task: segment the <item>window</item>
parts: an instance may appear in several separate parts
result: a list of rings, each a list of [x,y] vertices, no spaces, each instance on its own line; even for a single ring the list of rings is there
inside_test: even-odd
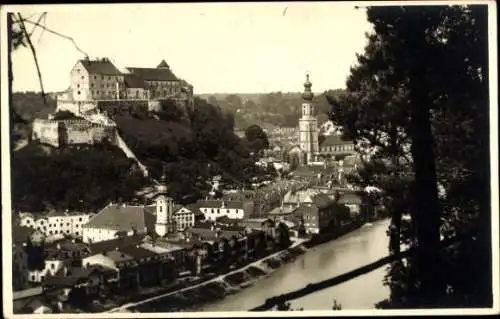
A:
[[[89,85],[91,86],[89,87],[92,87],[93,89],[94,85],[93,83]]]
[[[94,74],[94,79],[98,79],[97,78]]]
[[[111,76],[108,76],[108,80],[111,80]]]
[[[81,94],[80,91],[77,91],[77,94],[80,95]]]
[[[31,275],[31,281],[35,281],[35,275]]]
[[[63,227],[63,223],[60,223],[60,227]]]
[[[99,90],[98,91],[97,89],[96,94],[99,94]]]
[[[84,79],[84,76],[81,76],[81,79]]]
[[[104,76],[103,75],[101,79],[104,80]]]
[[[80,86],[80,84],[77,84],[77,88],[81,87]]]
[[[68,226],[71,224],[69,223],[65,224]]]
[[[51,269],[55,269],[55,264],[53,263],[51,263],[50,267]]]

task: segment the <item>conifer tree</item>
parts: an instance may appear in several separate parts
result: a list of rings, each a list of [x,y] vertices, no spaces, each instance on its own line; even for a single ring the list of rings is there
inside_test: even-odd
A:
[[[373,25],[374,32],[368,36],[368,44],[363,54],[358,56],[358,65],[352,69],[347,82],[347,94],[328,101],[332,104],[331,119],[337,124],[342,124],[346,137],[353,138],[360,153],[370,155],[369,159],[351,179],[360,186],[376,186],[382,190],[378,200],[389,210],[391,217],[391,251],[398,252],[401,242],[419,248],[419,254],[409,259],[408,263],[398,262],[391,265],[387,278],[391,291],[390,299],[378,306],[402,308],[453,306],[485,306],[491,303],[491,264],[489,244],[489,172],[487,50],[487,11],[485,6],[444,6],[412,7],[373,7],[367,9],[368,19]],[[462,233],[471,228],[481,229],[473,241],[465,241],[446,250],[439,250],[439,239]],[[411,222],[403,223],[402,215],[410,213]],[[443,191],[440,197],[437,188],[439,182]],[[483,250],[484,254],[479,256],[478,250]]]

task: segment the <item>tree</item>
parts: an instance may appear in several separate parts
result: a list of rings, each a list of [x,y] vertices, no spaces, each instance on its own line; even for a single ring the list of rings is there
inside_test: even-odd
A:
[[[258,153],[263,150],[269,148],[269,143],[267,135],[260,126],[256,125],[251,125],[246,129],[245,133],[245,137],[248,143],[249,147],[254,153]]]
[[[413,7],[375,7],[367,9],[368,19],[374,26],[375,33],[368,36],[368,44],[363,55],[358,56],[358,65],[352,69],[347,82],[347,94],[330,100],[333,105],[331,117],[335,124],[343,126],[345,135],[355,140],[357,149],[369,159],[351,180],[359,186],[376,186],[383,190],[377,200],[392,212],[391,251],[397,252],[401,242],[419,248],[419,254],[409,259],[407,266],[400,262],[392,264],[386,281],[391,288],[391,298],[383,305],[389,307],[429,307],[471,305],[487,305],[491,299],[491,275],[488,257],[481,257],[481,263],[473,262],[474,251],[488,246],[489,235],[488,181],[489,172],[488,153],[487,79],[486,10],[478,6],[462,7],[435,6],[423,8]],[[472,243],[466,242],[444,251],[438,251],[441,236],[448,237],[478,227],[482,230],[477,240]],[[445,195],[438,198],[437,182],[443,186]],[[465,185],[476,185],[477,192],[465,192]],[[480,291],[471,283],[476,279],[484,284]],[[411,222],[403,222],[401,216],[410,213]],[[477,271],[466,271],[462,264],[468,264]]]

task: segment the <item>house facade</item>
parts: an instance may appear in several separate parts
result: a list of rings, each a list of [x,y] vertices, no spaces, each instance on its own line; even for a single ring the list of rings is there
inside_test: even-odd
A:
[[[91,60],[87,59],[79,60],[72,69],[70,73],[70,88],[72,92],[72,99],[76,101],[95,100],[114,100],[123,97],[124,81],[124,76],[121,71],[117,69],[113,63],[107,58],[103,58],[96,60]]]
[[[67,211],[65,212],[51,212],[44,214],[41,213],[40,216],[35,216],[34,214],[24,213],[20,216],[20,226],[30,227],[43,233],[47,237],[58,235],[70,235],[76,237],[83,237],[83,225],[87,223],[94,215],[93,213],[89,213],[74,211]]]
[[[204,215],[206,220],[214,221],[218,218],[224,216],[233,219],[242,219],[250,214],[253,207],[251,202],[240,201],[226,200],[202,200],[197,202],[199,209]]]

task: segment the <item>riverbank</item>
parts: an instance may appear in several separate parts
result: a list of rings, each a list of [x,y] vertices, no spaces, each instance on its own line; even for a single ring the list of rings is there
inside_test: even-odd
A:
[[[360,221],[354,221],[334,232],[315,236],[309,239],[299,239],[287,249],[275,253],[232,272],[198,283],[193,282],[190,286],[137,302],[129,303],[111,310],[111,312],[129,311],[136,312],[164,312],[187,311],[195,311],[205,304],[223,299],[228,296],[236,293],[255,284],[259,280],[271,275],[282,266],[293,261],[299,256],[304,254],[311,248],[335,239],[359,228],[364,224]]]
[[[105,312],[122,312],[126,311],[143,312],[164,312],[181,311],[193,306],[193,304],[199,304],[216,300],[238,291],[242,288],[250,285],[252,281],[270,272],[263,269],[269,266],[279,268],[278,261],[292,260],[296,256],[303,254],[305,249],[302,245],[307,240],[303,239],[296,239],[294,243],[289,247],[285,249],[271,254],[261,259],[222,275],[200,278],[193,280],[186,286],[181,288],[168,290],[150,297],[144,296],[141,301],[130,300],[121,306],[112,309]],[[156,309],[157,303],[162,309]],[[235,284],[243,279],[240,285]]]

